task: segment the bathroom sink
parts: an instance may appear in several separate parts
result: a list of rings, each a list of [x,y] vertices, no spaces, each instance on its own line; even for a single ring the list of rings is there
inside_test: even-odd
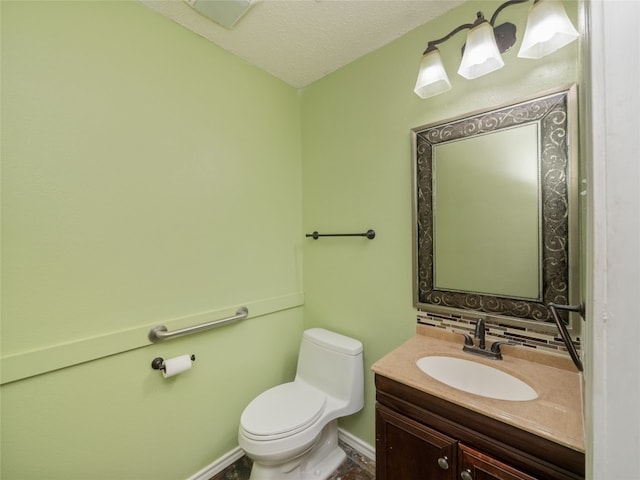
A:
[[[426,356],[417,360],[416,364],[423,372],[437,380],[450,386],[466,392],[495,399],[515,401],[525,401],[537,398],[537,392],[523,381],[503,371],[480,363],[455,357],[437,356]]]

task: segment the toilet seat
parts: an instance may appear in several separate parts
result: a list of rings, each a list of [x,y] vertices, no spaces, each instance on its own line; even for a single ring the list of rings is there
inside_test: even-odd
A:
[[[240,426],[244,435],[254,440],[273,440],[293,435],[305,429],[316,421],[324,411],[326,404],[326,396],[318,390],[301,382],[297,381],[276,386],[264,392],[253,400],[245,409],[240,420]]]

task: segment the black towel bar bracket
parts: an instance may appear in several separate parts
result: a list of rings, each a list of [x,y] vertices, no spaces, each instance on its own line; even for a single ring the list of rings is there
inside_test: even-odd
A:
[[[335,234],[321,234],[316,231],[310,234],[306,234],[305,237],[310,237],[316,240],[320,237],[351,237],[356,236],[361,237],[365,237],[371,240],[375,238],[375,231],[370,228],[367,232],[361,233],[357,233]]]

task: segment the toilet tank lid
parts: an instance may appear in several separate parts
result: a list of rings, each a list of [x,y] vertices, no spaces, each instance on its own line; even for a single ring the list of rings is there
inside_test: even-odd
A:
[[[303,338],[323,347],[349,355],[357,355],[361,353],[363,349],[362,343],[359,341],[349,337],[330,331],[320,328],[314,328],[304,331]]]

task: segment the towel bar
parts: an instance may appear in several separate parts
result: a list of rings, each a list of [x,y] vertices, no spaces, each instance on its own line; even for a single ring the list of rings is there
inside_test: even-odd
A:
[[[170,332],[167,330],[166,326],[162,325],[157,326],[151,329],[148,335],[149,340],[154,343],[159,342],[163,340],[199,332],[231,323],[242,320],[248,317],[248,310],[246,306],[241,306],[236,310],[236,315],[226,318],[209,322],[199,325],[184,328]]]
[[[585,311],[584,304],[576,305],[560,305],[549,302],[548,307],[559,331],[563,341],[577,369],[582,372],[583,370],[583,364],[578,354],[563,320],[560,319],[556,309],[559,309],[579,313],[584,320]]]
[[[315,231],[310,234],[306,234],[305,237],[312,237],[315,241],[320,237],[347,237],[356,236],[365,237],[371,240],[375,238],[375,231],[370,228],[367,232],[361,233],[327,234],[321,234]]]

